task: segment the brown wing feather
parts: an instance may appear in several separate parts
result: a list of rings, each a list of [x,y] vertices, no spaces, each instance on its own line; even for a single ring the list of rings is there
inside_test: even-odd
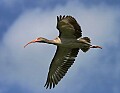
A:
[[[77,22],[74,17],[70,16],[64,16],[66,15],[62,16],[60,14],[59,18],[57,15],[57,28],[59,31],[59,37],[63,37],[62,36],[66,37],[70,36],[70,38],[78,38],[82,36],[82,31],[80,26]]]
[[[61,47],[57,47],[57,50],[53,59],[50,65],[49,71],[48,75],[47,80],[44,87],[48,88],[48,86],[51,90],[52,86],[54,88],[63,77],[64,75],[65,77],[65,73],[66,74],[68,70],[74,62],[75,60],[75,56],[76,58],[79,51],[79,49],[78,48],[72,49],[68,49]]]

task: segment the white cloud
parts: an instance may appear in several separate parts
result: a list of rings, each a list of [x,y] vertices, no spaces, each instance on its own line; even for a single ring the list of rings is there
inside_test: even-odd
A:
[[[67,6],[62,6],[56,7],[56,9],[48,11],[44,11],[38,8],[31,10],[25,11],[12,25],[8,30],[3,40],[3,44],[0,49],[0,59],[1,65],[0,76],[2,76],[0,80],[1,82],[5,81],[4,83],[10,85],[8,84],[12,84],[16,83],[35,92],[48,92],[43,87],[44,84],[47,76],[48,68],[48,67],[53,56],[54,55],[55,47],[50,45],[40,44],[33,44],[24,49],[23,47],[27,42],[40,36],[47,37],[45,38],[52,39],[58,35],[58,32],[55,27],[56,27],[56,16],[60,14],[64,14],[73,15],[78,21],[82,27],[83,33],[84,36],[88,36],[92,38],[92,43],[95,44],[101,45],[103,46],[103,50],[90,50],[87,54],[81,53],[80,54],[76,60],[76,62],[71,68],[68,72],[68,73],[64,78],[56,87],[54,90],[50,90],[54,93],[59,90],[61,92],[69,91],[69,93],[74,93],[70,90],[66,90],[70,88],[74,91],[75,91],[75,89],[79,89],[79,91],[83,91],[82,90],[91,79],[89,78],[87,81],[86,75],[90,75],[92,78],[93,74],[89,71],[91,70],[94,74],[101,71],[101,75],[105,75],[102,70],[101,68],[95,68],[95,70],[97,71],[93,72],[93,69],[97,64],[97,66],[102,63],[97,62],[99,61],[99,55],[100,57],[103,55],[98,53],[101,53],[106,49],[107,45],[118,44],[118,40],[119,36],[115,32],[117,25],[116,20],[119,16],[116,9],[116,11],[114,11],[111,7],[107,6],[97,6],[89,8],[88,8],[81,4],[78,4],[78,2],[71,2],[66,5]],[[74,84],[75,84],[76,82],[76,88]],[[91,62],[88,61],[93,61]]]

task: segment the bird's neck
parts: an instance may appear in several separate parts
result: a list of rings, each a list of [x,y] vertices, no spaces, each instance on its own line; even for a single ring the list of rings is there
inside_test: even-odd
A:
[[[45,38],[41,41],[44,43],[45,43],[57,45],[60,43],[61,43],[61,41],[59,37],[58,37],[53,40],[49,40]]]
[[[58,37],[57,37],[53,40],[52,41],[56,44],[61,44],[61,39]]]

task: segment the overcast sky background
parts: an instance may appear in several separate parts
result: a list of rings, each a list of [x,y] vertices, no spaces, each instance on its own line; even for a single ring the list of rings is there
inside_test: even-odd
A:
[[[0,93],[120,93],[120,51],[119,47],[120,43],[120,11],[119,13],[120,7],[120,0],[48,0],[4,0],[0,0]],[[62,15],[70,15],[74,16],[80,25],[81,25],[82,29],[83,36],[87,36],[91,38],[92,44],[99,45],[103,47],[103,49],[92,49],[85,53],[80,51],[77,58],[75,62],[69,70],[65,77],[64,77],[54,89],[49,90],[44,88],[44,86],[47,76],[49,66],[52,59],[54,55],[56,48],[54,45],[38,44],[32,44],[25,48],[23,46],[29,41],[41,36],[49,39],[53,39],[58,36],[58,32],[56,28],[56,16],[61,14]]]

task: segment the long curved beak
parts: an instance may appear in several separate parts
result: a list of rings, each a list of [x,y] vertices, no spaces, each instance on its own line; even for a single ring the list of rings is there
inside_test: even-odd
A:
[[[32,43],[38,42],[36,41],[38,40],[33,40],[29,42],[24,46],[24,48],[28,45]]]

